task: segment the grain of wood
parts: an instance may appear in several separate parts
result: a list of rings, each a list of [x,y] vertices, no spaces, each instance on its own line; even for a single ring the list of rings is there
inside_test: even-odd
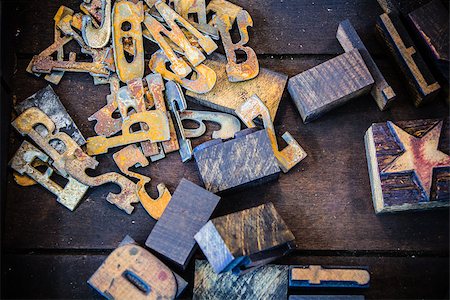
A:
[[[275,259],[288,253],[294,245],[295,237],[286,225],[284,221],[278,213],[272,203],[268,203],[256,207],[213,219],[200,229],[194,237],[216,273],[225,272],[232,270],[236,275],[243,271],[249,271],[256,267],[264,265]]]
[[[187,265],[193,253],[196,244],[194,236],[209,219],[220,199],[221,198],[209,192],[189,181],[183,178],[180,182],[163,214],[152,230],[146,241],[146,246],[178,264],[184,269]]]
[[[406,29],[397,15],[384,13],[377,20],[376,26],[379,36],[402,72],[407,81],[410,93],[413,97],[414,105],[419,106],[435,98],[440,88],[439,84],[435,79],[418,51]]]
[[[235,191],[239,189],[251,187],[277,179],[280,173],[280,170],[272,149],[271,143],[266,130],[261,130],[254,132],[250,129],[236,133],[235,138],[224,142],[216,140],[201,145],[194,149],[194,156],[198,169],[206,190],[214,193]]]
[[[315,67],[299,74],[289,79],[288,88],[290,94],[304,122],[307,123],[318,118],[325,113],[343,104],[349,100],[364,94],[370,90],[374,81],[362,58],[357,49],[344,53]]]

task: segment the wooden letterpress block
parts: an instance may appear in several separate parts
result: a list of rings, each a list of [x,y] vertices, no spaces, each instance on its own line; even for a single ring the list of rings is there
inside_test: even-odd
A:
[[[425,49],[427,54],[431,59],[435,66],[439,71],[442,77],[449,81],[449,13],[440,0],[433,0],[420,8],[409,13],[408,17],[412,24],[421,42]]]
[[[356,49],[340,55],[317,66],[299,74],[289,79],[288,84],[288,90],[297,107],[305,124],[317,118],[334,108],[343,104],[349,100],[370,91],[374,81],[362,58],[357,49]]]
[[[187,286],[187,282],[177,274],[173,272],[153,255],[143,248],[135,244],[133,239],[128,236],[120,243],[118,248],[113,251],[87,282],[107,299],[125,300],[128,299],[174,299],[180,295]]]
[[[217,81],[211,91],[203,94],[198,94],[188,90],[185,94],[193,99],[193,101],[198,103],[226,113],[235,114],[235,109],[242,105],[252,95],[257,94],[268,108],[270,113],[271,119],[274,120],[288,78],[287,75],[281,74],[264,68],[260,68],[258,76],[253,79],[242,82],[229,82],[226,71],[227,59],[222,55],[215,53],[203,62],[206,66],[214,70],[217,76]]]
[[[380,110],[386,109],[393,99],[394,100],[396,95],[391,86],[386,81],[375,62],[368,51],[354,28],[348,19],[339,24],[336,36],[344,50],[347,52],[357,49],[361,55],[375,82],[372,88],[371,93],[372,97],[374,98]]]
[[[164,212],[154,227],[147,239],[146,246],[158,252],[179,265],[184,269],[193,253],[195,243],[194,236],[208,221],[219,201],[221,198],[213,194],[185,179],[182,179],[179,184]]]
[[[221,140],[215,140],[207,142],[199,146],[194,149],[194,156],[202,179],[206,189],[214,193],[234,190],[263,183],[278,178],[280,171],[266,130],[260,130],[253,133],[254,129],[247,129],[236,133],[235,138],[224,142]]]
[[[287,299],[292,300],[363,300],[366,298],[362,295],[292,295]]]
[[[393,13],[389,14],[384,13],[378,17],[376,26],[378,32],[403,74],[407,80],[409,89],[413,97],[414,103],[417,106],[431,100],[436,96],[440,86],[433,76],[420,54],[417,50],[410,36],[397,15]]]
[[[308,266],[291,266],[289,272],[289,287],[314,288],[369,288],[370,275],[366,267],[325,267],[314,265]]]
[[[219,274],[215,273],[210,264],[206,261],[196,260],[195,265],[195,275],[193,295],[193,299],[216,299],[214,300],[225,299],[286,299],[288,287],[288,266],[278,265],[271,265],[263,266],[251,272],[238,276],[230,272]]]
[[[201,249],[216,273],[224,272],[232,270],[234,274],[238,274],[244,271],[248,271],[268,263],[273,260],[286,254],[292,250],[295,246],[295,238],[271,202],[256,207],[213,219],[200,229],[195,238]]]
[[[449,128],[448,119],[444,120],[422,120],[380,123],[373,124],[368,130],[365,136],[366,153],[372,190],[372,195],[375,211],[377,213],[391,212],[409,210],[416,210],[449,206],[450,159],[449,152]]]

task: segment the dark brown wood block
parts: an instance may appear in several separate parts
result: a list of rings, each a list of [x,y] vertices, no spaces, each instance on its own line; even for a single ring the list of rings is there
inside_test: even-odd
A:
[[[193,295],[193,299],[225,299],[286,299],[288,288],[288,266],[284,265],[269,265],[263,266],[251,272],[238,276],[230,272],[219,274],[215,273],[208,261],[196,260],[195,265],[195,274]]]
[[[221,198],[213,194],[183,178],[180,182],[164,212],[159,220],[154,227],[147,239],[145,245],[178,264],[184,269],[187,265],[194,251],[195,242],[194,236],[208,221],[219,201]]]
[[[385,110],[395,98],[396,95],[391,86],[387,82],[370,54],[349,20],[345,20],[339,24],[336,36],[344,50],[347,52],[357,49],[361,55],[375,82],[371,90],[371,95],[375,100],[380,110]]]
[[[291,295],[290,297],[289,295],[289,300],[364,300],[365,298],[364,296],[360,295]]]
[[[247,271],[267,263],[290,252],[295,246],[295,237],[286,225],[284,221],[275,209],[273,203],[268,203],[256,207],[213,219],[200,229],[194,237],[216,273],[231,271],[235,274],[239,274],[243,271]]]
[[[235,138],[226,141],[216,140],[204,143],[194,149],[194,155],[197,166],[205,187],[209,191],[214,193],[234,191],[246,187],[255,186],[278,178],[280,171],[266,130],[261,130],[247,129],[236,133]]]
[[[449,140],[448,119],[442,120],[427,120],[405,121],[372,124],[365,136],[366,152],[372,189],[372,195],[375,212],[378,213],[435,208],[449,206],[450,159],[449,152]]]
[[[425,49],[427,54],[431,59],[437,69],[439,70],[441,77],[445,78],[448,83],[449,79],[449,56],[449,14],[448,9],[444,6],[440,0],[434,0],[408,14],[408,17],[413,26],[416,31],[416,33]]]
[[[384,13],[378,18],[376,27],[379,35],[399,67],[408,83],[409,90],[413,98],[414,104],[418,106],[435,98],[440,88],[439,84],[435,79],[418,51],[406,29],[397,15],[393,13],[389,14]]]
[[[289,79],[288,84],[288,89],[291,96],[305,124],[319,117],[325,113],[343,104],[349,100],[370,91],[374,81],[362,58],[357,49],[355,49],[327,61],[315,67],[297,75]]]

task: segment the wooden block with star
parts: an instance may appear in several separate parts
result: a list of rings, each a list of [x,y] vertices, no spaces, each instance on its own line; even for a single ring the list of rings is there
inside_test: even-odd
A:
[[[450,173],[449,118],[443,120],[435,119],[377,123],[372,125],[365,134],[366,153],[372,190],[372,195],[375,211],[377,213],[393,212],[411,210],[419,210],[443,207],[449,207],[449,191]]]

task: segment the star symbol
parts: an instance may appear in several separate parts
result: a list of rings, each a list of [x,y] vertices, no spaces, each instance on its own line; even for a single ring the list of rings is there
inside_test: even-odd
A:
[[[428,200],[430,198],[430,192],[432,183],[433,169],[437,167],[450,167],[450,156],[437,149],[442,127],[442,121],[436,124],[430,131],[420,138],[411,135],[388,120],[387,124],[394,136],[402,147],[404,152],[399,156],[394,159],[391,163],[382,170],[381,174],[394,173],[404,173],[413,171],[418,179],[419,183],[426,194]]]

